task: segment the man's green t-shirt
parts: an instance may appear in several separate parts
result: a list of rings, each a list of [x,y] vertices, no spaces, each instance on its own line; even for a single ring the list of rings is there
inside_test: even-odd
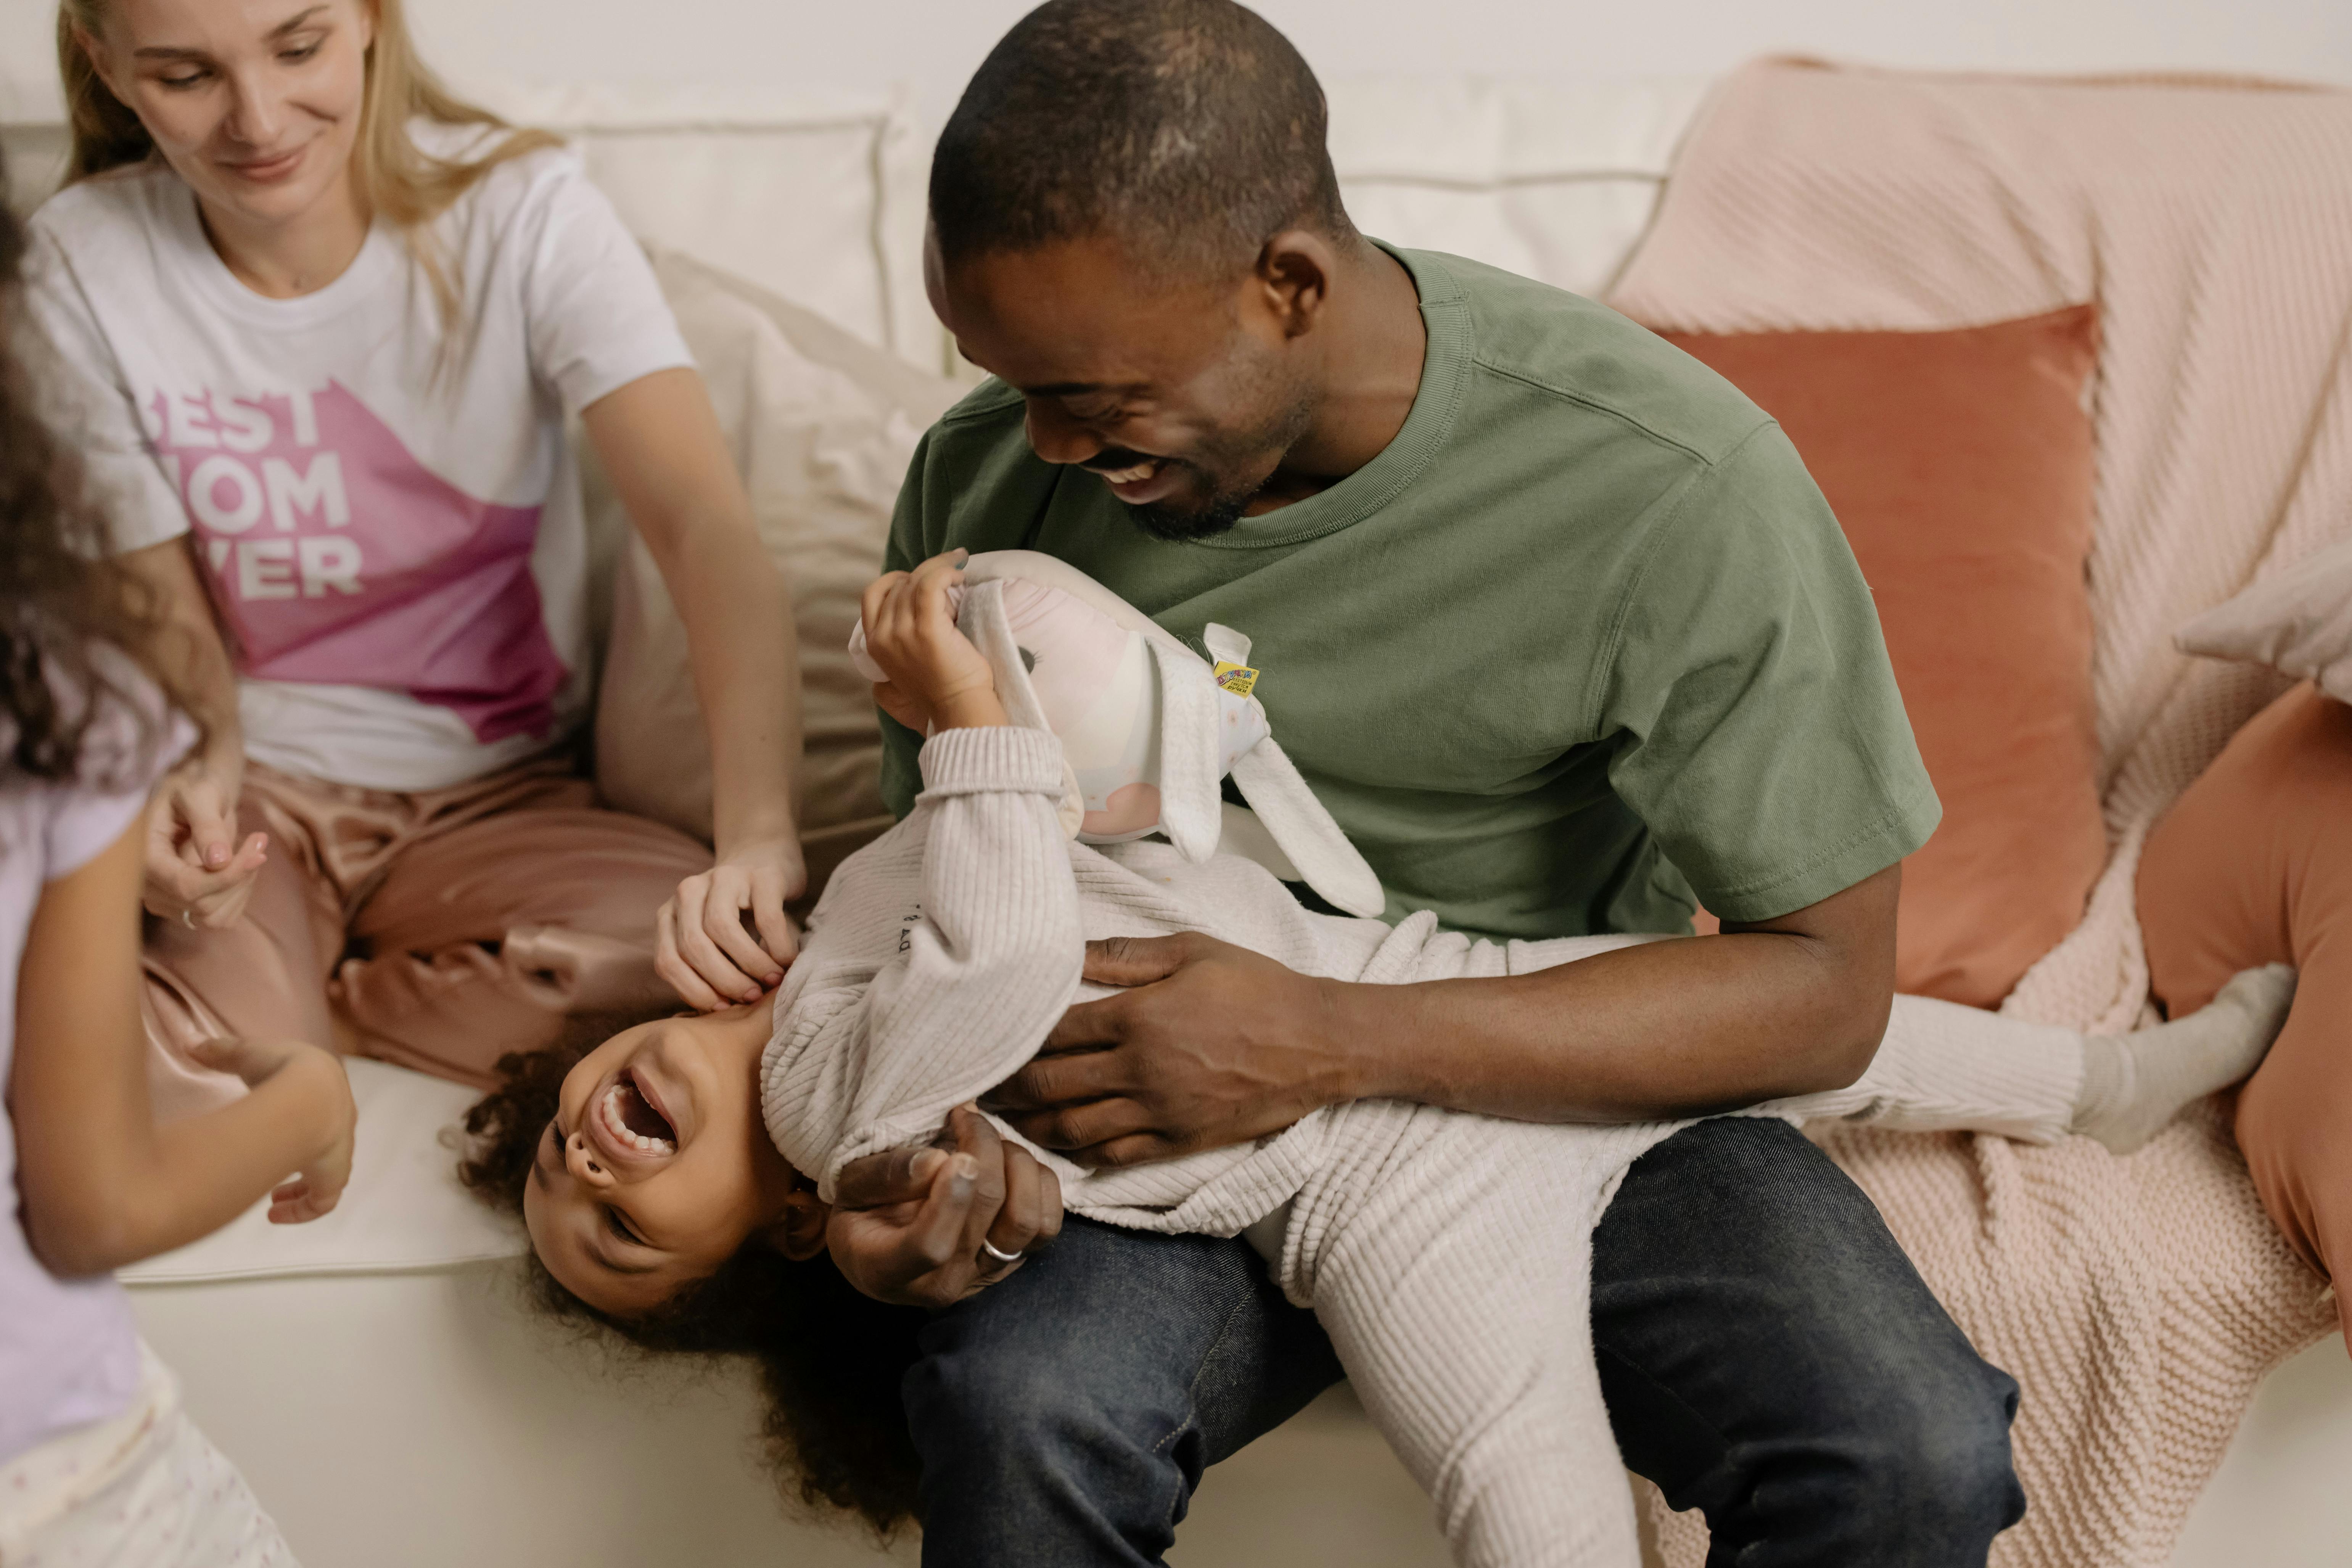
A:
[[[1924,843],[1940,815],[1887,661],[1872,599],[1831,510],[1778,426],[1716,374],[1601,305],[1460,258],[1397,250],[1417,284],[1428,338],[1424,371],[1405,426],[1376,459],[1326,490],[1201,542],[1166,543],[1142,534],[1098,477],[1039,460],[1025,444],[1022,397],[1000,383],[984,384],[927,433],[898,505],[887,561],[897,570],[950,548],[1042,550],[1087,572],[1197,647],[1211,621],[1247,634],[1274,734],[1383,881],[1391,920],[1427,908],[1451,928],[1504,938],[1686,930],[1694,896],[1727,920],[1766,920],[1822,900],[1896,861]],[[903,816],[919,787],[913,735],[886,720],[885,799]]]

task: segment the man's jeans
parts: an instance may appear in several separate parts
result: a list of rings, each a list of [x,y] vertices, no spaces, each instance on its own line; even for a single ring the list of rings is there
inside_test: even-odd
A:
[[[1978,1356],[1911,1268],[1866,1196],[1797,1131],[1773,1119],[1730,1118],[1701,1122],[1657,1146],[1631,1169],[1595,1236],[1593,1314],[1601,1382],[1623,1458],[1679,1508],[1700,1507],[1712,1526],[1714,1568],[1932,1568],[1984,1563],[1991,1538],[2024,1512],[2008,1447],[2017,1385]],[[1010,1279],[935,1319],[903,1389],[922,1468],[925,1564],[1052,1567],[1159,1563],[1203,1470],[1282,1422],[1342,1373],[1312,1314],[1289,1307],[1245,1242],[1123,1231],[1073,1218],[1060,1239]]]

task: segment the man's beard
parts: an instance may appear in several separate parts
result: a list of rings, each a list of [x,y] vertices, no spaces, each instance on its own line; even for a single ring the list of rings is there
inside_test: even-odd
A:
[[[1162,542],[1177,543],[1200,542],[1223,534],[1238,524],[1249,505],[1264,489],[1265,480],[1261,479],[1214,493],[1205,508],[1189,511],[1175,510],[1160,501],[1127,508],[1130,520],[1145,535]]]
[[[1220,451],[1202,455],[1206,460],[1169,459],[1211,479],[1213,487],[1208,502],[1195,510],[1178,510],[1162,501],[1127,507],[1131,521],[1148,536],[1166,542],[1197,542],[1219,536],[1234,528],[1271,479],[1283,457],[1303,437],[1313,421],[1314,408],[1310,399],[1300,397],[1256,429],[1218,445]],[[1270,450],[1277,454],[1276,461],[1255,478],[1217,485],[1215,459],[1227,452],[1259,457]]]

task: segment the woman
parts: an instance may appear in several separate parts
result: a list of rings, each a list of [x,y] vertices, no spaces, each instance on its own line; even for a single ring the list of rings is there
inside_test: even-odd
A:
[[[669,984],[697,1007],[751,997],[780,980],[797,942],[784,907],[805,885],[789,787],[798,747],[797,670],[785,588],[761,547],[704,389],[642,255],[571,155],[448,95],[415,57],[397,0],[63,0],[58,40],[74,132],[69,185],[34,216],[33,315],[54,342],[59,388],[137,574],[156,586],[204,649],[191,678],[210,742],[168,781],[147,842],[147,1019],[166,1100],[194,1105],[236,1087],[191,1063],[190,1045],[217,1036],[304,1038],[479,1082],[502,1051],[546,1043],[572,1011],[643,1004]],[[562,420],[576,412],[684,616],[715,763],[716,856],[667,828],[599,808],[567,745],[587,699],[585,535]]]

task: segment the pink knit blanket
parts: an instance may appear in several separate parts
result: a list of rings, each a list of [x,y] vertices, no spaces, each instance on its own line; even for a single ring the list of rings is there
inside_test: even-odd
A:
[[[1657,222],[1610,302],[1653,326],[1699,331],[1948,329],[2097,302],[2104,340],[2092,395],[2097,444],[2096,529],[2089,581],[2111,861],[2077,930],[2026,974],[2002,1011],[2087,1029],[2129,1028],[2147,1006],[2148,979],[2132,900],[2139,848],[2153,821],[2284,683],[2261,669],[2183,658],[2169,634],[2195,615],[2352,531],[2352,94],[2212,79],[2036,80],[1886,73],[1773,60],[1731,76],[1711,98],[1673,171]],[[2014,1439],[2031,1511],[1994,1549],[2001,1568],[2159,1568],[2263,1374],[2335,1325],[2322,1286],[2271,1229],[2218,1112],[2205,1107],[2126,1160],[2080,1139],[2046,1150],[1979,1138],[1839,1132],[1823,1142],[1874,1197],[1932,1287],[1984,1353],[2024,1385]],[[1704,1554],[1704,1526],[1653,1509],[1667,1561],[1696,1565]]]

